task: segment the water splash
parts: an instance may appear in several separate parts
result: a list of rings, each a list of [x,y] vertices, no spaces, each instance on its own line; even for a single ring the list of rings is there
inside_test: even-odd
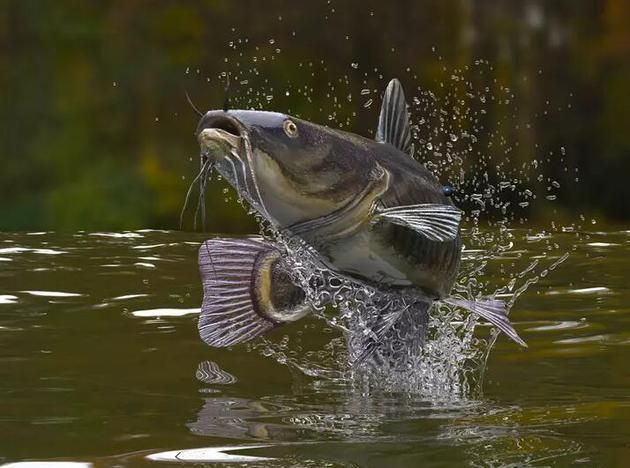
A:
[[[295,283],[301,286],[318,319],[314,327],[321,331],[328,330],[332,336],[323,349],[305,351],[301,340],[286,335],[278,342],[267,338],[249,345],[250,349],[297,369],[309,376],[349,382],[363,393],[374,391],[406,392],[424,395],[432,399],[444,401],[461,398],[478,390],[479,382],[475,380],[483,355],[474,336],[475,318],[470,315],[462,316],[460,311],[441,303],[433,306],[430,314],[426,313],[431,304],[418,302],[418,297],[407,293],[385,292],[335,273],[323,266],[316,252],[297,238],[286,238],[266,225],[264,232],[268,236],[272,231],[274,244],[284,247],[284,259]]]
[[[569,166],[565,148],[531,159],[527,153],[539,149],[527,145],[527,136],[533,124],[524,113],[519,112],[519,97],[515,91],[497,82],[493,65],[480,59],[458,69],[449,69],[436,54],[444,78],[429,90],[409,67],[402,76],[410,103],[414,156],[442,181],[454,187],[454,201],[465,213],[463,236],[464,248],[461,269],[453,291],[470,301],[482,295],[500,298],[508,302],[508,312],[517,302],[517,298],[566,260],[569,253],[556,243],[550,233],[571,232],[581,239],[582,222],[551,222],[548,228],[531,229],[526,237],[512,228],[528,222],[531,213],[554,213],[563,186],[577,180],[577,169]],[[499,332],[481,333],[477,317],[445,304],[434,304],[427,319],[419,321],[405,316],[413,306],[413,298],[387,294],[327,271],[308,248],[275,232],[259,215],[255,215],[263,236],[281,245],[296,282],[303,286],[319,320],[304,326],[330,336],[330,341],[321,349],[309,349],[301,335],[261,340],[248,347],[311,376],[332,379],[348,379],[367,392],[375,388],[424,394],[433,399],[471,398],[481,393],[485,365]],[[233,100],[238,108],[278,110],[341,129],[352,128],[358,119],[374,112],[372,101],[377,100],[388,79],[380,69],[363,70],[356,61],[351,62],[348,72],[331,78],[325,59],[296,58],[301,83],[287,82],[280,91],[273,84],[273,58],[284,51],[275,44],[253,44],[241,39],[230,42],[230,52],[237,60],[225,60],[232,69],[219,73],[218,79],[229,73],[235,84]],[[388,314],[391,323],[401,320],[399,330],[394,329],[386,339],[391,351],[414,334],[427,336],[426,342],[416,341],[400,363],[381,358],[381,365],[371,365],[366,373],[352,364],[361,356],[361,348],[373,337],[375,321],[382,319],[384,304],[393,312]],[[545,254],[529,258],[523,245],[528,242],[545,243]],[[394,335],[406,328],[406,337]],[[316,95],[319,108],[311,106]],[[501,275],[487,275],[491,271],[499,271]]]

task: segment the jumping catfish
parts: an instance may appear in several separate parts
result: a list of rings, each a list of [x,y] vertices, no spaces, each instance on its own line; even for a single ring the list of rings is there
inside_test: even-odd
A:
[[[492,299],[468,300],[449,296],[460,265],[462,245],[460,234],[461,211],[451,203],[451,189],[440,184],[436,177],[412,156],[411,130],[405,97],[400,82],[394,78],[385,91],[375,140],[323,126],[280,113],[239,110],[208,111],[201,119],[196,132],[201,149],[202,165],[213,165],[248,203],[278,231],[289,237],[297,237],[317,253],[325,267],[343,276],[388,293],[400,291],[418,298],[414,313],[426,318],[433,301],[441,301],[467,309],[492,323],[519,344],[526,346],[508,321],[504,302]],[[311,311],[301,288],[292,282],[277,246],[261,238],[212,239],[203,243],[199,252],[199,262],[204,288],[204,297],[199,323],[200,336],[208,345],[220,347],[242,343],[284,324],[302,318]],[[375,342],[384,338],[400,314],[394,311],[377,324]]]

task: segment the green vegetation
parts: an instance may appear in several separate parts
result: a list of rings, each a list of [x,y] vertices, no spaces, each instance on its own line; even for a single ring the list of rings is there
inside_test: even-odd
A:
[[[630,185],[618,180],[630,170],[630,92],[630,6],[619,0],[577,1],[454,1],[395,2],[360,1],[262,2],[245,0],[240,2],[104,1],[3,0],[0,10],[0,85],[2,90],[0,152],[0,230],[176,228],[183,197],[198,166],[197,147],[193,134],[197,118],[184,97],[187,90],[202,110],[223,105],[223,71],[235,76],[232,88],[234,105],[289,111],[325,124],[333,111],[332,125],[349,121],[352,130],[366,135],[375,126],[377,105],[364,109],[360,94],[366,71],[370,89],[381,89],[388,78],[398,75],[404,83],[440,93],[452,69],[460,69],[468,82],[497,96],[502,86],[514,93],[513,114],[497,101],[488,102],[485,128],[514,143],[509,163],[518,166],[554,153],[544,175],[561,183],[557,207],[567,212],[594,212],[617,220],[630,217]],[[224,203],[223,187],[213,186],[209,198],[209,230],[229,232],[250,232],[254,224],[236,203]],[[473,65],[480,58],[491,65],[482,76]],[[498,158],[505,158],[505,148],[483,145]],[[273,94],[289,85],[302,93]],[[567,148],[564,160],[554,160],[560,147]],[[573,167],[579,168],[580,183],[574,184]],[[546,217],[549,213],[533,211],[531,217]]]

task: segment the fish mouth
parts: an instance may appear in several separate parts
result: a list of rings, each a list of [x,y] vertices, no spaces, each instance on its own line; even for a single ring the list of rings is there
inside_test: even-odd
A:
[[[200,123],[200,127],[197,134],[198,141],[202,150],[202,164],[206,158],[215,163],[232,153],[238,153],[241,149],[243,145],[243,140],[246,138],[247,132],[243,125],[235,118],[226,113],[222,112],[217,114],[207,114]]]
[[[199,124],[197,131],[197,137],[201,150],[201,165],[215,166],[242,195],[250,193],[252,188],[248,182],[253,176],[250,161],[251,143],[250,145],[247,129],[238,119],[226,112],[218,111],[211,111],[204,116]]]
[[[205,202],[206,181],[213,167],[235,188],[239,196],[244,199],[265,218],[270,219],[269,214],[264,203],[253,166],[252,145],[250,141],[248,128],[235,116],[228,112],[222,111],[210,111],[201,120],[197,128],[197,137],[201,150],[201,171],[198,177],[200,188],[200,199],[197,206],[203,206]],[[202,209],[201,216],[205,225],[205,214]]]

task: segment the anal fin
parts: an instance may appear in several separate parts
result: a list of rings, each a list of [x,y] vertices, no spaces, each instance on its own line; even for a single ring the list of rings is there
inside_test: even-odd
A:
[[[523,347],[528,347],[525,342],[518,334],[511,324],[506,314],[507,312],[505,302],[501,300],[486,298],[473,301],[449,297],[442,300],[442,302],[454,306],[463,308],[485,319],[504,333],[511,339]]]

